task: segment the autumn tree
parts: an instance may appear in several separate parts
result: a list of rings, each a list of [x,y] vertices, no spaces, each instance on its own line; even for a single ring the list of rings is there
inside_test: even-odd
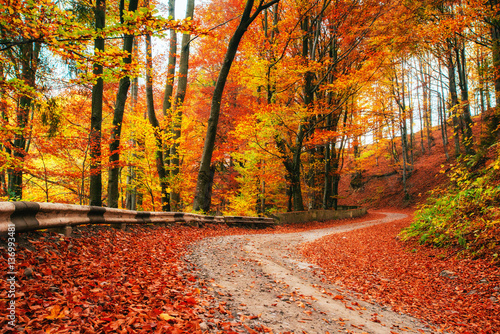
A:
[[[120,166],[119,162],[120,152],[120,138],[124,111],[130,85],[130,77],[128,73],[124,73],[124,75],[120,80],[115,103],[115,108],[113,120],[113,128],[111,136],[109,164],[110,164],[108,182],[108,206],[116,208],[118,207],[119,190],[119,180]],[[124,34],[123,49],[126,53],[126,55],[123,59],[123,64],[128,65],[132,63],[132,51],[134,36],[129,33]],[[128,11],[133,12],[137,10],[138,4],[138,0],[130,0],[128,7]],[[120,3],[120,21],[123,25],[125,22],[124,14],[125,9],[123,0]]]
[[[300,21],[303,36],[296,50],[303,60],[301,73],[304,73],[302,93],[300,97],[302,114],[296,130],[290,129],[288,139],[284,135],[288,131],[279,131],[276,136],[276,143],[279,148],[288,173],[290,188],[289,210],[303,210],[300,192],[300,183],[301,157],[304,144],[317,146],[309,148],[309,153],[318,157],[308,161],[323,167],[311,173],[323,174],[323,182],[310,183],[311,186],[322,188],[322,199],[309,198],[309,207],[318,207],[320,202],[322,207],[329,208],[336,205],[336,195],[339,177],[340,159],[344,145],[343,136],[338,133],[347,123],[347,113],[351,111],[345,104],[359,88],[359,84],[364,78],[363,74],[374,70],[364,65],[374,64],[370,59],[375,53],[375,48],[367,47],[370,36],[374,35],[375,27],[382,14],[391,7],[391,3],[378,4],[369,2],[361,5],[356,2],[347,1],[337,3],[335,7],[326,1],[316,7],[302,9],[303,16]],[[385,25],[380,24],[381,31]],[[324,67],[319,64],[329,64]]]
[[[484,7],[481,6],[473,7],[483,15],[483,19],[489,28],[491,38],[489,45],[491,49],[492,56],[493,76],[493,81],[495,92],[495,100],[497,108],[495,108],[490,116],[488,132],[487,136],[484,141],[484,144],[491,144],[497,140],[500,129],[500,112],[498,106],[500,106],[500,1],[496,0],[490,0],[486,2]]]
[[[407,107],[408,91],[407,83],[405,78],[406,74],[404,70],[401,71],[401,78],[395,69],[390,75],[391,87],[392,94],[397,105],[399,115],[400,133],[401,137],[402,157],[403,164],[402,169],[402,173],[403,191],[405,200],[409,200],[409,195],[407,187],[408,171],[409,144],[408,143],[408,131],[407,127],[408,113],[409,108]],[[405,67],[405,59],[401,59],[397,61],[402,63],[398,64],[403,68]],[[397,63],[394,63],[394,68],[398,68]]]
[[[174,83],[177,60],[177,31],[174,29],[170,29],[169,34],[169,49],[168,53],[167,76],[164,90],[162,107],[163,117],[172,123],[172,112],[174,88]],[[170,171],[170,147],[164,143],[163,152],[163,162],[166,166],[166,173]],[[175,0],[168,0],[168,12],[170,18],[175,19]],[[169,193],[169,203],[173,198],[178,202],[175,194]],[[164,128],[162,130],[165,134],[169,130]],[[169,184],[172,188],[172,183],[169,176]]]
[[[188,79],[189,59],[191,36],[190,34],[186,32],[182,36],[179,66],[179,76],[176,94],[173,105],[173,113],[171,130],[172,136],[172,144],[170,148],[170,159],[172,190],[171,197],[175,210],[179,210],[181,207],[181,201],[177,178],[180,172],[180,161],[178,149],[179,147],[179,141],[181,134],[181,130],[183,111],[183,106],[188,86]],[[187,1],[186,15],[186,19],[193,19],[194,11],[194,0]]]
[[[207,129],[197,182],[193,208],[196,211],[209,211],[211,200],[211,193],[215,171],[214,167],[211,163],[220,111],[220,104],[222,99],[224,88],[231,66],[236,54],[240,42],[245,32],[250,25],[263,10],[271,6],[280,0],[273,0],[267,3],[262,0],[257,4],[257,8],[253,10],[254,0],[247,0],[239,24],[229,42],[212,98],[210,117],[207,125]]]
[[[147,34],[146,39],[146,90],[147,112],[149,121],[153,128],[156,146],[155,159],[161,190],[161,195],[162,211],[170,211],[170,199],[167,187],[167,174],[165,166],[163,154],[164,146],[160,125],[155,112],[153,90],[153,76],[152,55],[151,36]]]
[[[101,158],[101,138],[102,116],[103,92],[103,88],[104,84],[102,76],[103,72],[103,64],[96,62],[93,66],[93,73],[96,77],[92,90],[92,94],[91,119],[89,139],[90,145],[90,157],[91,161],[90,168],[90,188],[89,193],[90,205],[98,206],[102,206],[102,181]],[[105,16],[106,4],[105,0],[97,0],[94,8],[95,22],[95,29],[100,34],[105,27]],[[105,47],[104,38],[101,36],[95,39],[94,44],[95,53],[103,52]]]
[[[19,201],[23,196],[23,188],[24,162],[29,152],[30,146],[30,124],[39,105],[45,103],[41,93],[40,71],[44,69],[41,63],[47,59],[46,54],[51,52],[58,54],[72,55],[82,50],[82,45],[75,45],[74,40],[78,37],[70,33],[70,14],[60,10],[53,2],[41,3],[34,1],[17,1],[5,7],[0,15],[1,37],[1,43],[0,56],[2,61],[0,82],[3,107],[11,106],[2,110],[2,125],[6,131],[6,135],[2,139],[4,166],[7,170],[6,184],[5,189],[10,199]],[[55,39],[62,33],[68,33],[66,41]],[[9,98],[14,100],[15,104],[8,103]],[[10,113],[8,109],[15,110],[14,114]],[[48,50],[44,55],[42,49]]]

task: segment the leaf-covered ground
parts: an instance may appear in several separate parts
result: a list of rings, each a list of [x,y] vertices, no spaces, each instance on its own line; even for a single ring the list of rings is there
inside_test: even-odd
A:
[[[500,333],[500,268],[484,260],[457,259],[453,249],[444,250],[403,243],[397,239],[398,233],[411,222],[411,217],[394,223],[379,225],[342,234],[331,235],[302,247],[301,253],[323,268],[326,279],[339,283],[358,293],[360,298],[391,306],[394,310],[406,313],[436,324],[436,331],[444,330],[459,333]]]
[[[53,233],[32,233],[18,236],[19,245],[16,255],[18,275],[16,289],[17,330],[7,330],[7,281],[0,281],[0,328],[1,332],[52,333],[203,333],[200,316],[217,318],[223,306],[209,301],[205,292],[183,259],[189,245],[207,236],[254,233],[255,231],[218,226],[202,228],[184,227],[133,227],[130,233],[106,227],[84,228],[75,238],[65,238]],[[360,293],[363,298],[392,306],[397,310],[410,313],[454,332],[473,333],[500,333],[500,290],[500,269],[481,260],[456,260],[451,250],[446,253],[418,246],[404,244],[395,238],[401,229],[409,224],[409,220],[371,227],[352,232],[327,237],[304,247],[301,251],[325,269],[326,277]],[[220,333],[263,332],[257,328],[238,331],[239,326],[220,320]],[[305,225],[264,230],[258,233],[271,233],[304,230]],[[312,224],[315,228],[337,224],[348,224],[359,219]],[[8,258],[3,245],[0,254],[3,259]],[[372,219],[378,214],[372,213],[364,219]]]
[[[165,228],[161,227],[133,227],[133,232],[124,232],[110,228],[101,227],[97,228],[84,228],[79,237],[65,238],[53,233],[31,233],[17,238],[28,247],[19,247],[16,252],[17,270],[16,298],[17,328],[11,332],[23,331],[27,333],[188,333],[200,332],[198,313],[207,311],[202,308],[201,291],[192,286],[197,279],[184,270],[186,264],[179,259],[185,254],[188,245],[206,236],[231,233],[229,229],[220,227],[205,229],[186,227]],[[6,315],[7,303],[7,282],[2,280],[0,288],[0,328],[8,332]],[[5,249],[1,249],[2,263],[7,264]]]

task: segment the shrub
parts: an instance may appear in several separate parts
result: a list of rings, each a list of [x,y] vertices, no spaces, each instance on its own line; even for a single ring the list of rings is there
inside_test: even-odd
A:
[[[444,188],[439,188],[432,191],[425,204],[421,205],[415,214],[414,222],[400,233],[400,237],[404,240],[417,240],[422,244],[427,244],[439,247],[458,247],[464,255],[476,257],[490,257],[495,261],[499,261],[500,245],[500,159],[496,151],[495,157],[489,165],[477,171],[472,171],[477,169],[478,156],[464,160],[451,167],[448,173],[450,180],[449,184]]]

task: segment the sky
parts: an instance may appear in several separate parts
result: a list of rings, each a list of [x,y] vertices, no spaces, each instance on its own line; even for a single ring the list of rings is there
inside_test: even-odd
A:
[[[153,55],[154,57],[160,54],[164,54],[165,50],[169,50],[168,38],[161,38],[153,37]],[[185,18],[185,13],[187,4],[187,0],[175,0],[175,19],[179,20]],[[168,17],[168,0],[159,0],[160,6],[157,7],[163,17]],[[178,44],[181,41],[180,34],[178,34]],[[140,77],[138,82],[143,83],[142,79]],[[199,1],[195,0],[195,6]]]
[[[186,5],[187,6],[186,0],[175,0],[175,18],[178,19],[183,19],[185,16]],[[159,0],[159,1],[164,7],[166,11],[168,7],[168,0]],[[167,16],[167,12],[163,13],[162,13],[166,18]],[[195,1],[195,7],[197,3],[196,0]]]

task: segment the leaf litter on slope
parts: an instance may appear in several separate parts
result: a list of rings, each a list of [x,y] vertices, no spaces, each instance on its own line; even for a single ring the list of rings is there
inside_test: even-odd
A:
[[[500,333],[500,268],[485,260],[457,259],[453,249],[435,249],[413,244],[405,244],[398,240],[397,236],[401,229],[409,225],[412,218],[410,217],[394,223],[369,227],[345,233],[326,236],[320,240],[301,246],[300,253],[322,268],[325,279],[341,284],[358,293],[360,298],[390,306],[397,311],[409,314],[438,325],[440,329],[461,333]]]
[[[7,282],[3,279],[0,289],[0,327],[5,331],[32,333],[100,333],[105,332],[128,333],[191,333],[200,332],[198,312],[205,312],[200,302],[202,298],[200,290],[193,287],[194,278],[185,268],[187,264],[180,260],[187,250],[187,245],[208,235],[228,233],[224,228],[202,229],[186,227],[164,228],[144,228],[135,226],[130,233],[103,227],[86,229],[77,238],[66,238],[54,233],[31,233],[17,237],[24,240],[26,247],[19,247],[16,254],[17,266],[16,305],[17,329],[9,330],[7,324]],[[1,255],[7,264],[6,249],[1,249]]]

